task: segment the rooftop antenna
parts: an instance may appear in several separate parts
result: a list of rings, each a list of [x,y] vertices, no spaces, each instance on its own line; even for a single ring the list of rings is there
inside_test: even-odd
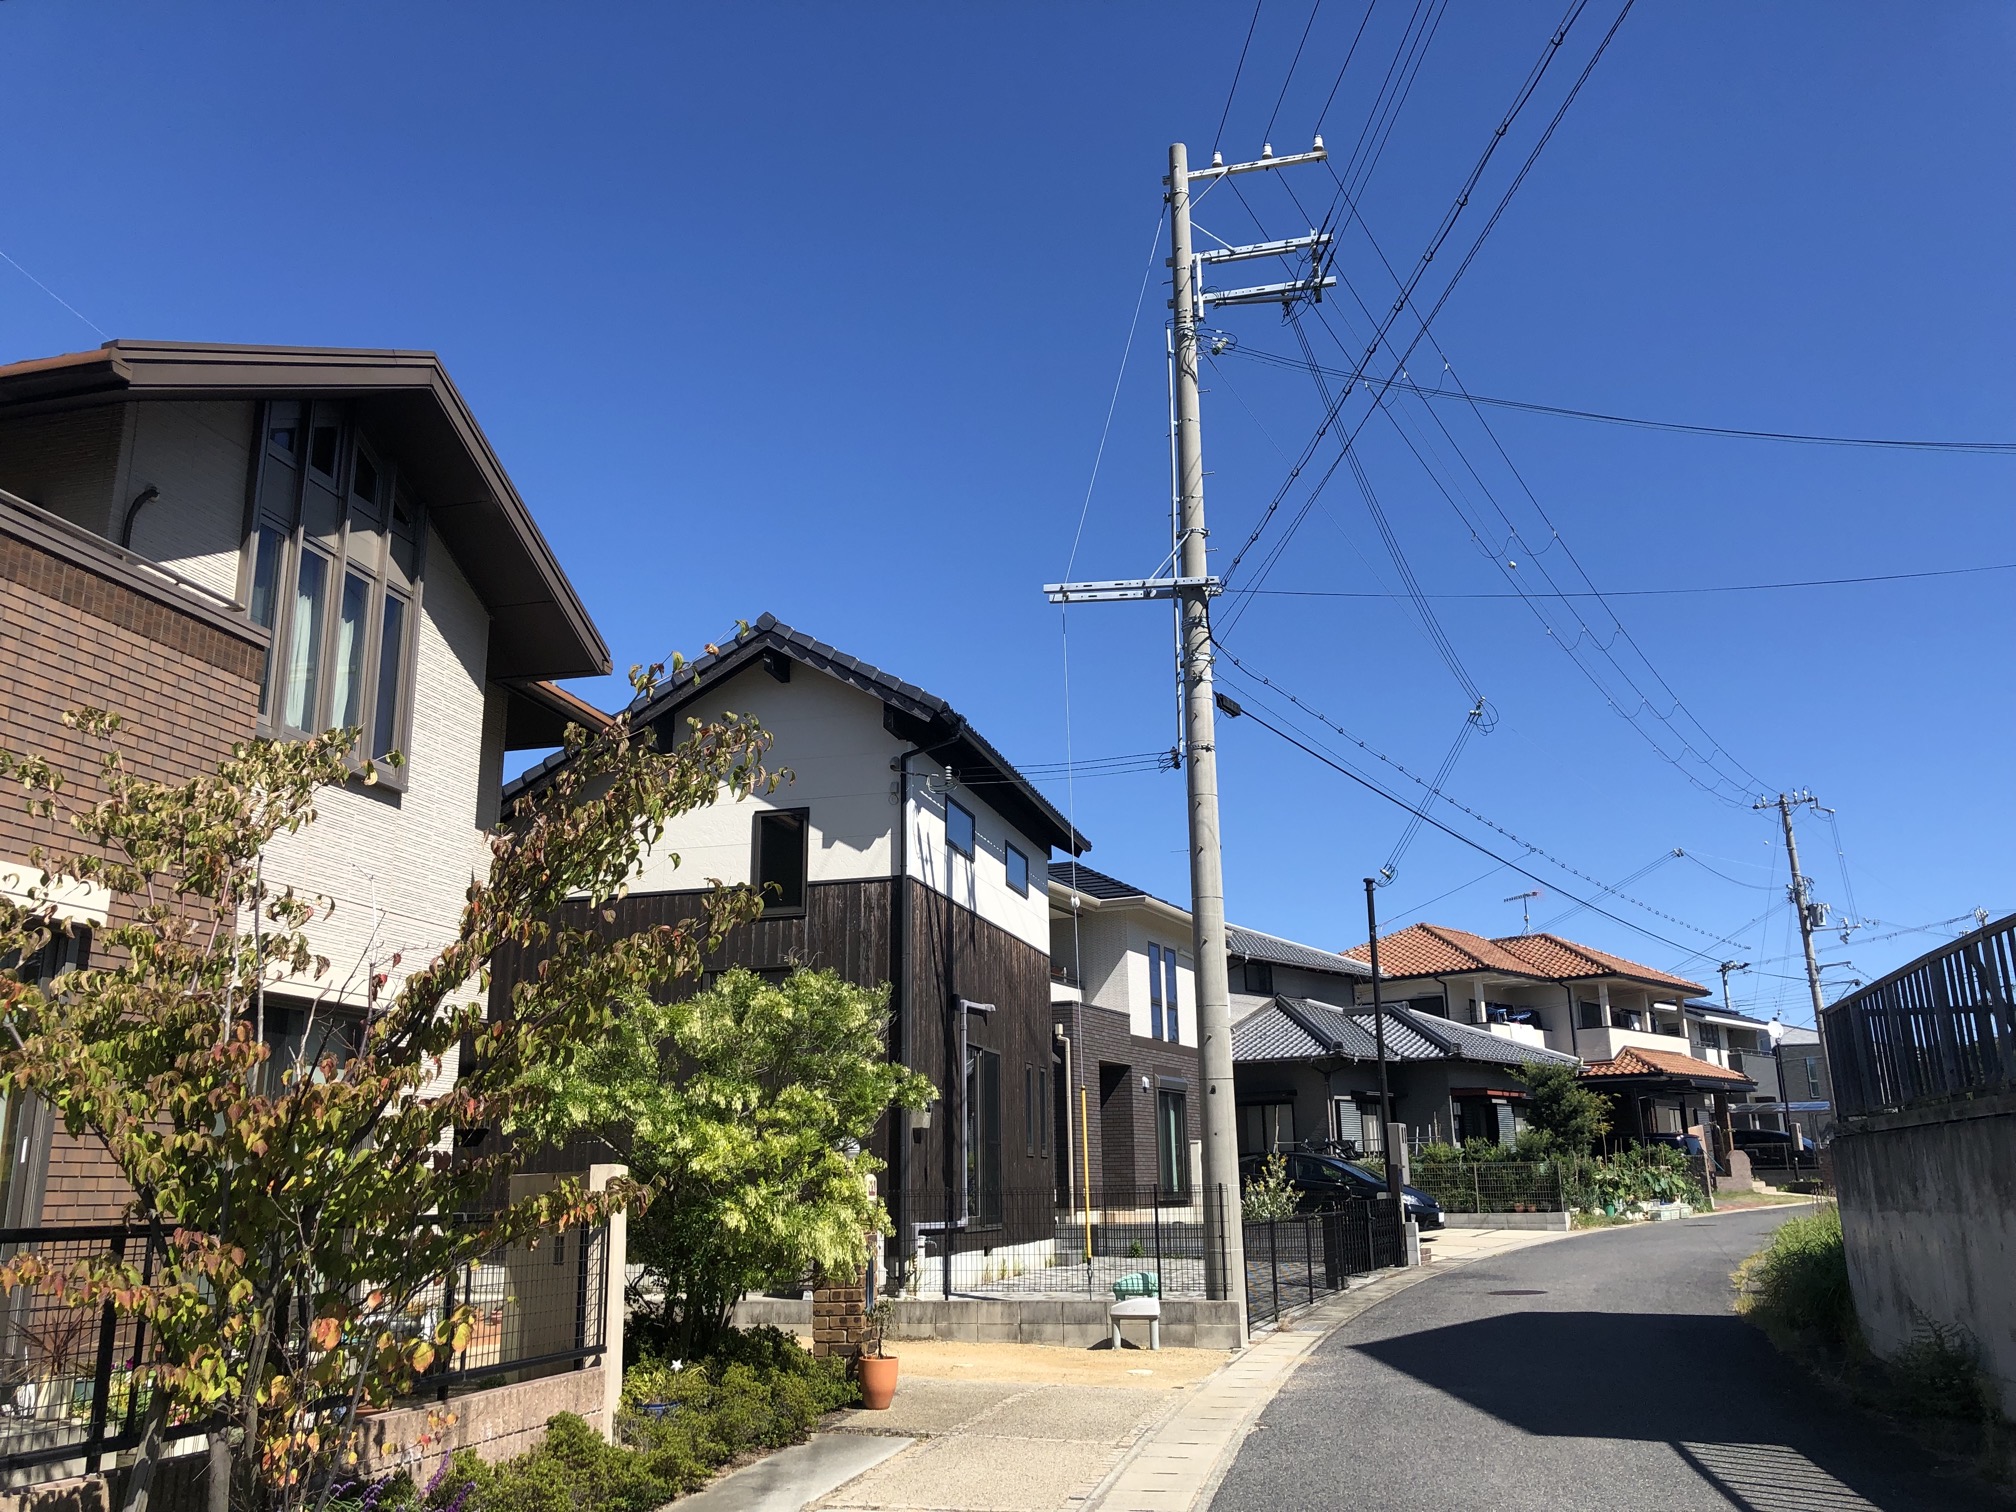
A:
[[[1544,889],[1537,888],[1503,899],[1504,902],[1522,902],[1522,934],[1530,934],[1530,902],[1534,899],[1544,896]]]

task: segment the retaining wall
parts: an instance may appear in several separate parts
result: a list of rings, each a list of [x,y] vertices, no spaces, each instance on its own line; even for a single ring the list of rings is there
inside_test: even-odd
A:
[[[1451,1229],[1482,1229],[1566,1232],[1572,1230],[1572,1215],[1566,1212],[1540,1212],[1465,1214],[1444,1212],[1444,1226]]]
[[[1879,1355],[1893,1355],[1923,1334],[1926,1320],[1966,1329],[2000,1392],[2004,1413],[2016,1418],[2016,1220],[2016,1095],[2002,1095],[1945,1107],[1859,1119],[1838,1132],[1829,1147],[1853,1294],[1864,1336]]]
[[[1051,1299],[1033,1298],[929,1300],[898,1298],[889,1337],[1046,1344],[1086,1348],[1110,1338],[1108,1311],[1112,1299]],[[1162,1343],[1167,1347],[1232,1350],[1240,1346],[1237,1303],[1178,1298],[1162,1300]],[[739,1327],[766,1325],[804,1332],[813,1328],[813,1303],[799,1299],[747,1297],[736,1307],[733,1320]]]

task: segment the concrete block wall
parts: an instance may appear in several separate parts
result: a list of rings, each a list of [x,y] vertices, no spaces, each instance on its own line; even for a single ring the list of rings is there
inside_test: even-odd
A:
[[[1927,1322],[1965,1330],[1999,1393],[2004,1414],[2016,1419],[2016,1200],[2016,1093],[1941,1108],[1860,1119],[1838,1131],[1829,1148],[1855,1307],[1866,1339],[1877,1354],[1891,1357],[1925,1334]]]

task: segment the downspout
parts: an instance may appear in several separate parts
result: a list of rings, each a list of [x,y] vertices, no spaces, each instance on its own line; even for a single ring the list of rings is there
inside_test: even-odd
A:
[[[1579,1038],[1573,980],[1562,982],[1567,1001],[1568,1022],[1571,1032],[1571,1050],[1580,1062]]]
[[[908,845],[908,761],[915,749],[903,751],[892,763],[898,773],[897,788],[898,810],[892,868],[890,962],[890,977],[895,1018],[895,1060],[908,1069],[911,1055],[911,1006],[907,859]],[[912,1257],[907,1244],[910,1226],[908,1187],[908,1147],[914,1136],[909,1113],[903,1111],[892,1123],[889,1151],[892,1236],[901,1281],[908,1282]]]

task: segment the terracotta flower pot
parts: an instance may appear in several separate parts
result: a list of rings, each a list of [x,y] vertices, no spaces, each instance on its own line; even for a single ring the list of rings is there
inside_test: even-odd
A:
[[[858,1373],[864,1407],[869,1410],[888,1410],[896,1390],[898,1375],[898,1359],[892,1356],[863,1355],[857,1361]]]

